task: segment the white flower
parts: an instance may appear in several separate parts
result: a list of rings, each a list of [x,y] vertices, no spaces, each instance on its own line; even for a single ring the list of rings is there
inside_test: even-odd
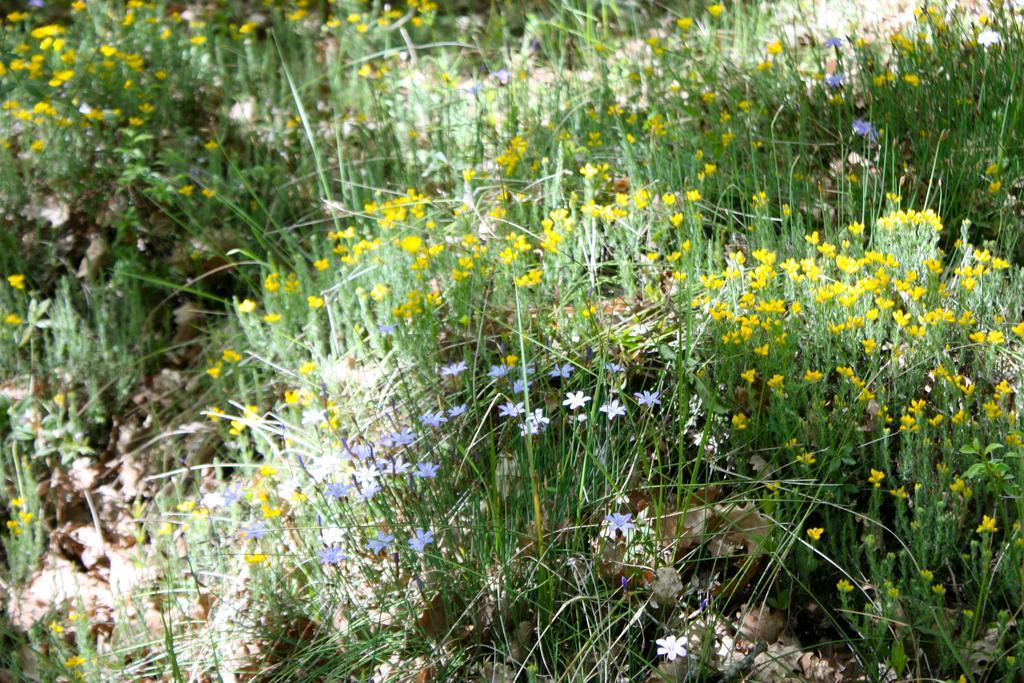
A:
[[[506,403],[499,407],[499,417],[506,417],[514,418],[525,413],[525,406],[523,402],[515,403],[508,401]]]
[[[321,409],[312,408],[308,408],[302,412],[302,425],[305,426],[312,424],[316,425],[326,420],[326,411]]]
[[[994,30],[988,29],[981,32],[977,37],[978,44],[986,48],[986,49],[1001,42],[1001,35]]]
[[[328,477],[341,471],[349,458],[339,453],[334,453],[310,460],[307,464],[306,468],[309,475],[317,482],[321,482]]]
[[[661,405],[660,392],[656,391],[652,392],[645,390],[641,392],[635,392],[634,395],[639,405],[644,406],[648,406]]]
[[[223,494],[219,492],[211,492],[203,495],[200,500],[200,505],[211,511],[215,509],[223,506],[226,504],[226,500]]]
[[[532,414],[527,414],[524,423],[520,425],[520,433],[524,436],[528,434],[535,435],[541,433],[550,421],[543,413],[543,409],[535,409]]]
[[[347,535],[345,531],[338,527],[324,527],[321,531],[322,542],[326,545],[339,545],[344,541]]]
[[[356,470],[353,476],[360,486],[367,486],[375,482],[380,473],[376,467],[364,466]]]
[[[609,422],[613,421],[618,416],[622,416],[626,415],[626,408],[616,399],[615,399],[603,405],[599,409],[599,411],[605,413]]]
[[[689,639],[685,636],[678,638],[674,636],[669,636],[655,641],[658,646],[657,654],[665,656],[667,660],[673,661],[678,657],[686,658],[688,654],[686,647]]]
[[[590,401],[592,397],[586,396],[580,391],[578,392],[568,392],[566,395],[566,400],[563,401],[563,405],[567,406],[570,410],[574,410],[585,407],[586,403]]]

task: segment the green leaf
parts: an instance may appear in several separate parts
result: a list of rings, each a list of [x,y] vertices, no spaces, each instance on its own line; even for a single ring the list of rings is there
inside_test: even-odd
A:
[[[902,676],[908,660],[902,641],[897,641],[893,644],[890,656],[890,663],[898,677]]]

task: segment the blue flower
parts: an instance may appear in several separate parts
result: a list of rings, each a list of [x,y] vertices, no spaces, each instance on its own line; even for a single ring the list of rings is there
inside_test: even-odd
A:
[[[327,485],[325,494],[330,498],[337,499],[350,495],[349,494],[354,486],[346,484],[338,482],[332,482]]]
[[[461,404],[456,406],[451,407],[448,411],[448,417],[452,418],[460,416],[466,413],[468,408],[466,404]]]
[[[457,362],[442,366],[440,373],[442,377],[458,377],[460,374],[468,369],[467,363],[464,361],[459,361]]]
[[[429,462],[422,462],[417,464],[416,469],[413,473],[413,477],[435,479],[439,469],[439,465]]]
[[[338,564],[349,558],[342,550],[341,546],[330,546],[319,551],[319,557],[322,564]]]
[[[637,527],[632,522],[632,513],[612,513],[603,518],[608,523],[610,532],[620,532],[624,533]]]
[[[549,373],[549,377],[566,379],[570,378],[575,368],[569,364],[564,364],[560,366],[556,365],[553,370]]]
[[[516,379],[513,384],[513,389],[514,393],[522,393],[534,383],[531,381],[525,381],[521,379]]]
[[[844,79],[844,75],[840,73],[826,75],[824,79],[826,86],[833,89],[838,88],[843,85]]]
[[[245,525],[241,526],[239,531],[243,538],[257,540],[263,537],[267,532],[265,521],[257,520]]]
[[[369,541],[366,546],[370,551],[376,554],[382,553],[392,545],[395,539],[393,535],[379,531],[376,538]]]
[[[406,446],[411,444],[415,441],[417,434],[409,428],[405,428],[398,432],[393,432],[389,435],[392,443],[396,446]]]
[[[842,39],[838,37],[835,36],[827,38],[823,45],[828,48],[838,48],[842,46]]]
[[[373,450],[372,446],[365,444],[357,444],[348,448],[349,452],[354,456],[360,460],[365,460],[373,456]]]
[[[488,373],[488,377],[495,378],[503,378],[510,372],[511,368],[508,366],[503,364],[501,365],[492,365]]]
[[[432,531],[420,529],[419,528],[415,530],[415,537],[408,540],[409,545],[416,553],[423,553],[427,544],[432,544],[434,540]]]
[[[396,475],[402,475],[408,472],[411,468],[411,464],[407,462],[400,456],[399,456],[389,463],[385,463],[385,469],[390,471],[391,474]]]
[[[854,133],[867,138],[872,142],[877,140],[878,131],[873,124],[866,120],[860,119],[855,119],[852,125]]]
[[[447,419],[442,411],[438,411],[433,413],[428,412],[420,416],[419,419],[421,423],[431,427],[440,427],[443,423],[447,422]]]

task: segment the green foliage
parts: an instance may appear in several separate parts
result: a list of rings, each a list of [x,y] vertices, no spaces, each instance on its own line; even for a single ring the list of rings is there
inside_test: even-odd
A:
[[[785,42],[780,7],[738,4],[669,14],[634,3],[582,2],[434,6],[421,0],[399,10],[361,3],[267,3],[256,17],[246,3],[216,3],[213,9],[95,2],[7,19],[1,32],[0,199],[18,234],[0,236],[5,501],[8,505],[4,581],[28,589],[47,557],[46,535],[67,536],[63,497],[86,496],[90,520],[129,566],[154,568],[99,628],[86,605],[55,604],[48,619],[9,637],[39,649],[41,678],[183,678],[231,670],[266,680],[548,678],[590,680],[717,677],[744,663],[732,639],[777,641],[778,631],[807,653],[829,651],[855,675],[984,679],[1015,675],[1022,595],[1021,256],[1018,221],[1021,42],[1020,17],[1004,8],[985,18],[931,8],[891,37]],[[119,458],[141,455],[151,486],[105,509],[81,491],[35,494],[37,484],[80,463],[124,484]],[[659,657],[657,639],[687,636],[689,656],[674,663]],[[154,430],[143,439],[117,438],[130,416]],[[162,394],[154,377],[183,377]]]

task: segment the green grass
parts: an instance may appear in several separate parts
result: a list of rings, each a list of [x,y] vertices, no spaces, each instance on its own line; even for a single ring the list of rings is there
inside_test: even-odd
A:
[[[271,680],[715,680],[734,674],[765,681],[839,667],[852,679],[1011,680],[1018,668],[1024,559],[1020,382],[1024,327],[1020,229],[1021,19],[1005,8],[984,17],[932,7],[891,38],[834,27],[843,44],[785,40],[792,6],[741,4],[660,12],[629,3],[562,1],[513,8],[407,6],[393,14],[358,2],[267,4],[255,19],[246,3],[222,3],[183,19],[171,5],[94,2],[7,18],[0,36],[0,203],[14,228],[0,237],[4,538],[4,579],[12,605],[33,605],[31,617],[8,605],[3,666],[31,678]],[[686,636],[689,656],[668,662],[655,641]],[[42,581],[60,569],[84,587],[59,595]],[[611,531],[610,514],[630,514],[628,533]]]

